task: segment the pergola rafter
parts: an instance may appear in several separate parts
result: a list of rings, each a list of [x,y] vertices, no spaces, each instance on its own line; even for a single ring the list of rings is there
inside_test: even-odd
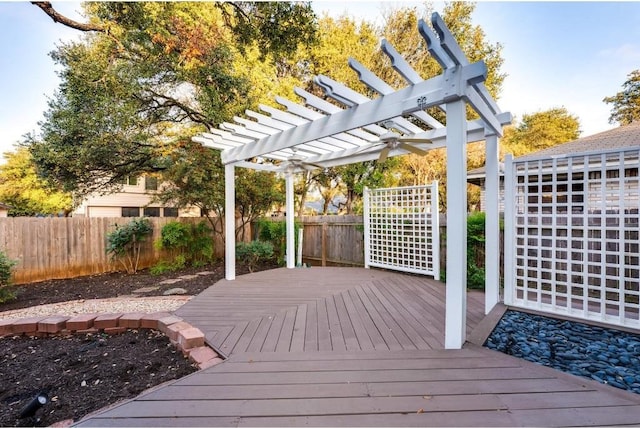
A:
[[[194,141],[221,150],[221,158],[225,168],[226,212],[225,216],[226,250],[226,278],[235,279],[235,207],[234,170],[236,166],[285,173],[287,200],[287,267],[294,268],[293,205],[293,173],[306,170],[310,166],[322,168],[376,159],[384,148],[384,156],[395,156],[417,151],[447,147],[448,232],[447,237],[447,302],[445,347],[461,348],[465,336],[466,282],[466,143],[487,140],[487,201],[496,205],[494,211],[488,206],[487,219],[487,240],[487,313],[498,300],[498,261],[493,254],[498,254],[497,163],[497,138],[502,135],[502,126],[511,123],[511,114],[501,112],[484,85],[488,69],[483,62],[470,63],[439,15],[434,13],[431,20],[433,31],[422,19],[418,23],[418,30],[427,43],[428,50],[444,70],[440,75],[424,80],[386,40],[382,40],[381,51],[389,57],[392,67],[409,84],[397,91],[353,58],[348,63],[366,86],[379,96],[372,99],[326,76],[317,76],[313,81],[324,91],[325,99],[295,87],[295,93],[304,100],[302,104],[280,97],[274,98],[285,110],[263,105],[258,106],[262,113],[246,110],[246,118],[234,117],[234,123],[222,123],[220,128],[194,137]],[[425,111],[436,106],[446,113],[446,126]],[[389,137],[411,138],[412,146],[389,143]],[[466,119],[467,103],[481,118],[472,122]]]

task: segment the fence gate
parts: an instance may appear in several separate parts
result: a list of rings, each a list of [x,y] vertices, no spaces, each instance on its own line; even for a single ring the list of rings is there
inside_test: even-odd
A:
[[[438,182],[434,181],[432,185],[375,189],[364,189],[365,267],[371,266],[415,273],[434,276],[435,280],[439,280],[440,250],[438,202]]]
[[[524,307],[619,325],[640,328],[639,309],[640,287],[639,238],[639,148],[553,158],[514,161],[507,159],[505,174],[505,303],[515,306]]]

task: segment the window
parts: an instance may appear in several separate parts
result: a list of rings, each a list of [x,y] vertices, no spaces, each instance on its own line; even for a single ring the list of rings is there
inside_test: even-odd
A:
[[[157,177],[154,177],[149,176],[145,177],[145,190],[157,190],[158,188],[158,181]]]
[[[139,217],[140,215],[140,208],[138,207],[122,207],[122,217]]]
[[[165,207],[163,210],[163,213],[164,217],[178,217],[178,208],[169,207]]]
[[[160,217],[160,208],[158,207],[145,207],[143,210],[143,216],[146,217]]]
[[[137,185],[137,177],[135,176],[124,176],[126,177],[121,177],[118,181],[119,184],[135,186]]]

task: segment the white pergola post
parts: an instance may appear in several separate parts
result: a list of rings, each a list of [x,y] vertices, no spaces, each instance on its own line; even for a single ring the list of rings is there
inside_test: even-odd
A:
[[[363,215],[364,237],[364,266],[366,269],[370,269],[370,264],[371,256],[370,251],[371,247],[370,238],[370,189],[365,186],[363,193]]]
[[[485,215],[485,314],[488,314],[499,301],[500,285],[499,269],[500,265],[500,254],[499,205],[499,171],[498,138],[496,134],[487,136],[486,143],[486,159],[485,168],[486,172],[485,187],[485,200],[486,204]]]
[[[515,217],[515,188],[513,164],[513,159],[511,154],[505,155],[504,178],[504,198],[505,202],[504,207],[504,282],[504,301],[505,305],[509,305],[513,304],[514,298],[513,294],[515,278],[514,258],[513,253],[515,250],[515,223],[514,219]]]
[[[467,259],[466,249],[467,245],[467,204],[466,185],[467,146],[466,106],[464,100],[460,99],[446,104],[446,116],[447,178],[447,240],[446,283],[445,328],[445,349],[461,349],[466,339],[466,305]]]
[[[234,164],[226,164],[225,167],[225,279],[234,281],[236,272],[235,271],[236,266],[235,259],[235,178],[235,169]]]
[[[294,184],[293,175],[290,171],[285,174],[286,198],[286,207],[285,211],[286,215],[286,267],[290,269],[295,268],[295,230],[294,193]]]

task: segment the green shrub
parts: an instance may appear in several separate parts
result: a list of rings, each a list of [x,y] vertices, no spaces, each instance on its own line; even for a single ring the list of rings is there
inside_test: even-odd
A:
[[[141,218],[130,221],[131,222],[121,226],[115,224],[115,230],[107,234],[107,241],[106,252],[111,256],[112,260],[116,260],[120,262],[128,273],[136,273],[138,269],[139,261],[142,245],[147,237],[152,233],[152,226],[149,220],[145,218]]]
[[[485,213],[481,212],[477,212],[468,216],[467,221],[467,288],[474,289],[480,289],[484,290],[485,286],[485,270],[484,266],[485,246]]]
[[[12,269],[18,263],[13,260],[8,258],[4,252],[0,251],[0,304],[15,299],[15,292],[10,288],[11,282]]]
[[[259,262],[268,260],[272,258],[274,254],[274,250],[273,245],[269,242],[255,240],[249,243],[241,242],[236,245],[236,258],[247,266],[250,272],[252,272]]]
[[[172,221],[163,226],[159,240],[155,244],[157,248],[169,251],[171,260],[159,262],[156,267],[152,272],[158,274],[168,271],[172,271],[182,269],[188,264],[195,267],[204,266],[213,259],[214,253],[212,230],[204,221],[194,225],[176,221]]]
[[[467,288],[484,290],[485,284],[485,213],[481,212],[477,212],[468,216],[467,221]],[[446,266],[440,271],[440,280],[446,283]],[[446,242],[446,234],[441,235],[441,242]],[[502,220],[500,224],[500,230],[504,229]]]
[[[272,244],[275,257],[277,258],[279,264],[282,265],[285,263],[286,247],[286,221],[282,220],[275,221],[268,219],[261,219],[257,221],[258,233],[258,238],[260,241],[269,242]],[[294,222],[294,229],[295,245],[297,245],[298,235],[298,230],[300,229],[300,225],[298,222]]]
[[[173,272],[186,268],[186,260],[183,254],[179,254],[170,262],[165,260],[161,260],[149,269],[152,275],[159,275],[163,274],[167,272]]]

